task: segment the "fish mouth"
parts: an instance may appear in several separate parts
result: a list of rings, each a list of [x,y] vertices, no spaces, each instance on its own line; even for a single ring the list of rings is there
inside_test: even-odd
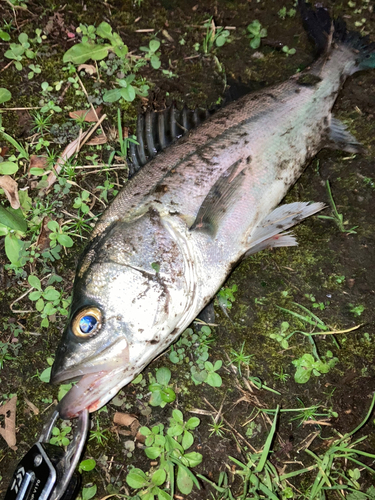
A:
[[[73,381],[79,381],[69,391],[59,403],[58,408],[61,418],[68,419],[77,417],[79,413],[86,409],[92,412],[98,409],[107,403],[118,391],[122,386],[131,381],[134,377],[134,370],[132,370],[129,361],[129,346],[125,339],[122,339],[106,349],[98,355],[82,363],[77,363],[72,366],[67,366],[62,363],[57,362],[53,367],[51,377],[51,383],[56,384],[67,383]]]
[[[70,390],[58,404],[58,411],[62,419],[71,419],[77,417],[82,411],[86,409],[90,412],[94,412],[106,404],[109,400],[113,398],[120,389],[134,378],[134,375],[126,376],[124,368],[107,371],[101,371],[84,375]]]

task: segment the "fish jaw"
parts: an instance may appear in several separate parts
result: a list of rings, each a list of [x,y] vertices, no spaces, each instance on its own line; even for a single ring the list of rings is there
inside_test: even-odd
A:
[[[83,376],[70,390],[59,403],[58,408],[59,413],[62,419],[71,419],[77,417],[83,410],[88,409],[89,412],[94,412],[106,404],[122,387],[130,382],[134,377],[133,375],[129,377],[125,378],[123,369],[96,372]]]
[[[95,358],[84,363],[67,367],[65,363],[59,363],[58,360],[54,363],[51,375],[51,384],[57,384],[66,383],[70,381],[78,379],[78,383],[72,387],[59,404],[59,411],[62,418],[75,418],[82,410],[87,409],[91,412],[98,409],[109,401],[118,391],[122,386],[130,382],[135,377],[135,370],[130,370],[129,355],[129,344],[123,337],[103,353],[99,362]]]

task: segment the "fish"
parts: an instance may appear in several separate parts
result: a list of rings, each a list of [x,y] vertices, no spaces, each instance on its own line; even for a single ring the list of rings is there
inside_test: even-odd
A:
[[[318,57],[310,67],[281,83],[249,94],[220,109],[168,147],[160,146],[158,154],[152,132],[152,120],[148,120],[146,137],[151,160],[136,172],[101,216],[78,263],[69,318],[56,353],[50,380],[55,384],[78,381],[58,404],[61,418],[74,418],[87,408],[91,413],[103,406],[124,386],[129,383],[179,336],[213,298],[238,262],[250,255],[268,248],[297,245],[296,238],[287,230],[325,207],[323,203],[297,202],[278,206],[311,159],[324,147],[339,148],[353,153],[362,152],[364,148],[338,119],[332,115],[332,109],[340,89],[347,77],[358,71],[375,67],[375,44],[355,33],[349,32],[341,20],[332,21],[323,6],[313,10],[300,0],[299,4],[303,22],[316,46]],[[163,120],[158,120],[159,143],[164,143]]]

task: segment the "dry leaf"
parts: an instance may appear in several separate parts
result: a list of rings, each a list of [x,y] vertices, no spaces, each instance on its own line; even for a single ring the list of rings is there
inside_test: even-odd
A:
[[[13,209],[19,209],[20,205],[18,194],[18,185],[16,181],[11,177],[7,175],[3,175],[5,176],[0,176],[0,186],[4,191],[7,198],[10,204]]]
[[[99,134],[85,144],[92,146],[104,144],[108,143],[107,142],[107,137],[103,134]]]
[[[32,155],[30,157],[29,174],[30,176],[30,169],[33,168],[40,168],[44,170],[48,170],[48,161],[46,156],[42,156]]]
[[[85,132],[79,137],[70,143],[68,145],[64,150],[60,157],[57,161],[53,168],[53,171],[48,175],[47,180],[47,186],[40,191],[39,194],[42,195],[46,193],[55,182],[57,178],[56,173],[57,175],[60,173],[61,169],[65,162],[67,160],[75,153],[78,145],[83,139],[87,134],[89,132]]]
[[[17,396],[14,396],[11,400],[7,401],[0,409],[0,415],[4,415],[4,427],[0,426],[0,434],[4,439],[8,445],[12,450],[16,450],[16,431],[15,433],[16,425],[16,408]]]
[[[37,247],[39,247],[40,251],[43,251],[50,248],[50,240],[49,235],[51,232],[47,226],[48,223],[51,219],[48,217],[44,217],[42,223],[40,232],[36,243]]]
[[[97,72],[96,67],[92,65],[86,64],[82,64],[78,66],[78,71],[81,71],[82,69],[87,73],[90,75],[96,74]]]
[[[24,400],[28,406],[34,414],[34,415],[38,415],[39,413],[39,409],[30,401],[25,397],[24,396]]]
[[[123,434],[135,436],[137,435],[140,424],[136,416],[134,415],[118,412],[116,412],[114,416],[113,420],[115,424],[130,427],[130,433],[127,431],[120,432]]]
[[[95,110],[96,112],[96,116],[92,109],[88,110],[80,110],[69,112],[69,114],[70,118],[75,119],[76,119],[80,118],[84,116],[84,121],[87,122],[97,122],[101,115],[102,106],[100,106]]]

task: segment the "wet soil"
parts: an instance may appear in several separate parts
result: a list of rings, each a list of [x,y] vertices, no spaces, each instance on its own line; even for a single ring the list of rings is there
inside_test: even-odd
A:
[[[193,470],[217,482],[220,471],[234,470],[230,455],[245,463],[247,451],[262,449],[273,418],[257,409],[295,409],[318,405],[317,415],[291,420],[296,413],[280,413],[271,461],[280,470],[288,472],[313,464],[311,458],[302,450],[312,433],[318,433],[309,448],[315,453],[324,453],[330,438],[353,430],[366,415],[375,389],[374,370],[375,244],[374,240],[375,186],[375,71],[356,74],[348,79],[338,97],[334,113],[367,148],[367,154],[357,155],[322,149],[286,197],[287,202],[303,200],[322,201],[331,206],[325,183],[329,181],[338,212],[343,215],[344,233],[333,220],[315,217],[296,227],[299,247],[263,252],[244,261],[232,273],[226,286],[237,285],[236,300],[226,316],[216,304],[216,326],[212,328],[211,361],[221,359],[223,384],[218,388],[192,383],[188,364],[175,365],[170,362],[168,352],[150,365],[142,375],[147,382],[157,367],[166,366],[173,372],[171,382],[177,394],[177,400],[163,408],[149,407],[147,386],[131,384],[121,392],[122,400],[107,404],[107,411],[92,415],[94,428],[109,429],[102,444],[92,439],[87,445],[85,457],[94,457],[98,464],[94,472],[85,475],[84,484],[92,482],[98,485],[97,499],[126,485],[125,476],[132,466],[149,470],[150,462],[139,447],[128,457],[123,443],[130,438],[115,433],[112,422],[115,410],[135,414],[142,425],[167,424],[173,407],[180,409],[186,417],[197,410],[201,423],[195,432],[194,450],[203,454],[203,462]],[[11,8],[4,2],[0,7],[2,19],[13,22],[14,34],[49,28],[49,35],[43,45],[43,73],[28,81],[26,70],[19,72],[0,55],[1,86],[11,89],[17,107],[39,106],[40,84],[67,78],[61,71],[63,54],[72,43],[67,35],[81,23],[98,25],[104,19],[119,33],[131,51],[148,44],[150,32],[135,31],[152,29],[162,42],[162,68],[170,68],[177,76],[170,79],[146,65],[140,72],[152,85],[149,99],[157,109],[172,102],[211,107],[223,96],[227,81],[241,82],[253,90],[282,81],[314,60],[313,51],[297,15],[283,20],[277,14],[282,5],[274,1],[211,1],[143,0],[140,5],[122,1],[104,2],[74,2],[69,0],[62,7],[50,1],[26,3],[28,10]],[[34,442],[58,390],[42,382],[37,376],[47,365],[46,359],[54,354],[65,321],[61,317],[47,329],[41,329],[38,313],[12,314],[10,304],[28,289],[27,281],[4,268],[7,261],[1,244],[1,342],[11,339],[9,324],[18,323],[23,330],[17,340],[23,345],[13,359],[5,361],[0,373],[0,397],[4,402],[13,394],[17,394],[17,451],[10,450],[0,436],[1,494],[5,488],[16,463]],[[293,360],[313,351],[308,336],[295,333],[286,348],[269,335],[280,332],[282,322],[289,322],[289,332],[296,330],[310,333],[318,330],[279,308],[302,312],[294,303],[301,304],[319,317],[330,328],[344,333],[315,336],[317,352],[324,358],[329,350],[339,361],[325,374],[313,375],[306,384],[295,383]],[[231,26],[231,41],[205,55],[194,50],[194,43],[201,43],[206,31],[201,25],[212,15],[217,26]],[[367,9],[357,13],[344,2],[326,2],[334,15],[343,15],[351,29],[365,17],[364,31],[375,32],[375,14]],[[9,111],[2,114],[6,131],[21,141],[31,135],[27,111]],[[73,270],[83,245],[76,244],[63,259],[54,264],[55,271],[63,277],[62,288],[70,293],[74,276]],[[269,30],[258,52],[250,48],[245,27],[256,18]],[[371,418],[357,436],[368,436],[361,444],[363,450],[372,453],[375,447],[374,425]],[[242,366],[240,375],[229,361],[233,349],[238,352],[244,344],[244,353],[251,356],[248,366]],[[309,474],[290,479],[296,498],[306,492],[312,480]],[[136,101],[123,107],[126,125],[133,126],[141,102]],[[76,182],[89,189],[103,182],[103,175],[87,177],[78,174]],[[79,109],[84,99],[68,91],[61,105]],[[211,435],[213,419],[219,413],[225,421],[223,436]],[[201,481],[201,490],[194,489],[188,498],[207,499],[213,490]],[[255,376],[280,395],[245,383]],[[118,104],[106,105],[109,123],[114,127]],[[374,480],[363,471],[361,483],[364,490]],[[296,48],[296,54],[288,57],[280,50],[285,45]],[[241,481],[230,476],[235,494],[241,492]],[[74,195],[68,195],[63,202],[66,209],[71,210]],[[109,151],[90,148],[91,152],[107,159]],[[23,310],[34,310],[33,304],[26,299],[21,302]],[[65,109],[56,119],[56,123],[68,121]],[[119,181],[125,183],[126,173],[119,173]],[[102,210],[97,204],[91,209],[96,213]],[[194,358],[193,349],[187,355],[189,361]],[[290,375],[284,382],[279,379],[282,374]],[[328,207],[324,215],[333,215]],[[88,76],[84,84],[92,85]]]

